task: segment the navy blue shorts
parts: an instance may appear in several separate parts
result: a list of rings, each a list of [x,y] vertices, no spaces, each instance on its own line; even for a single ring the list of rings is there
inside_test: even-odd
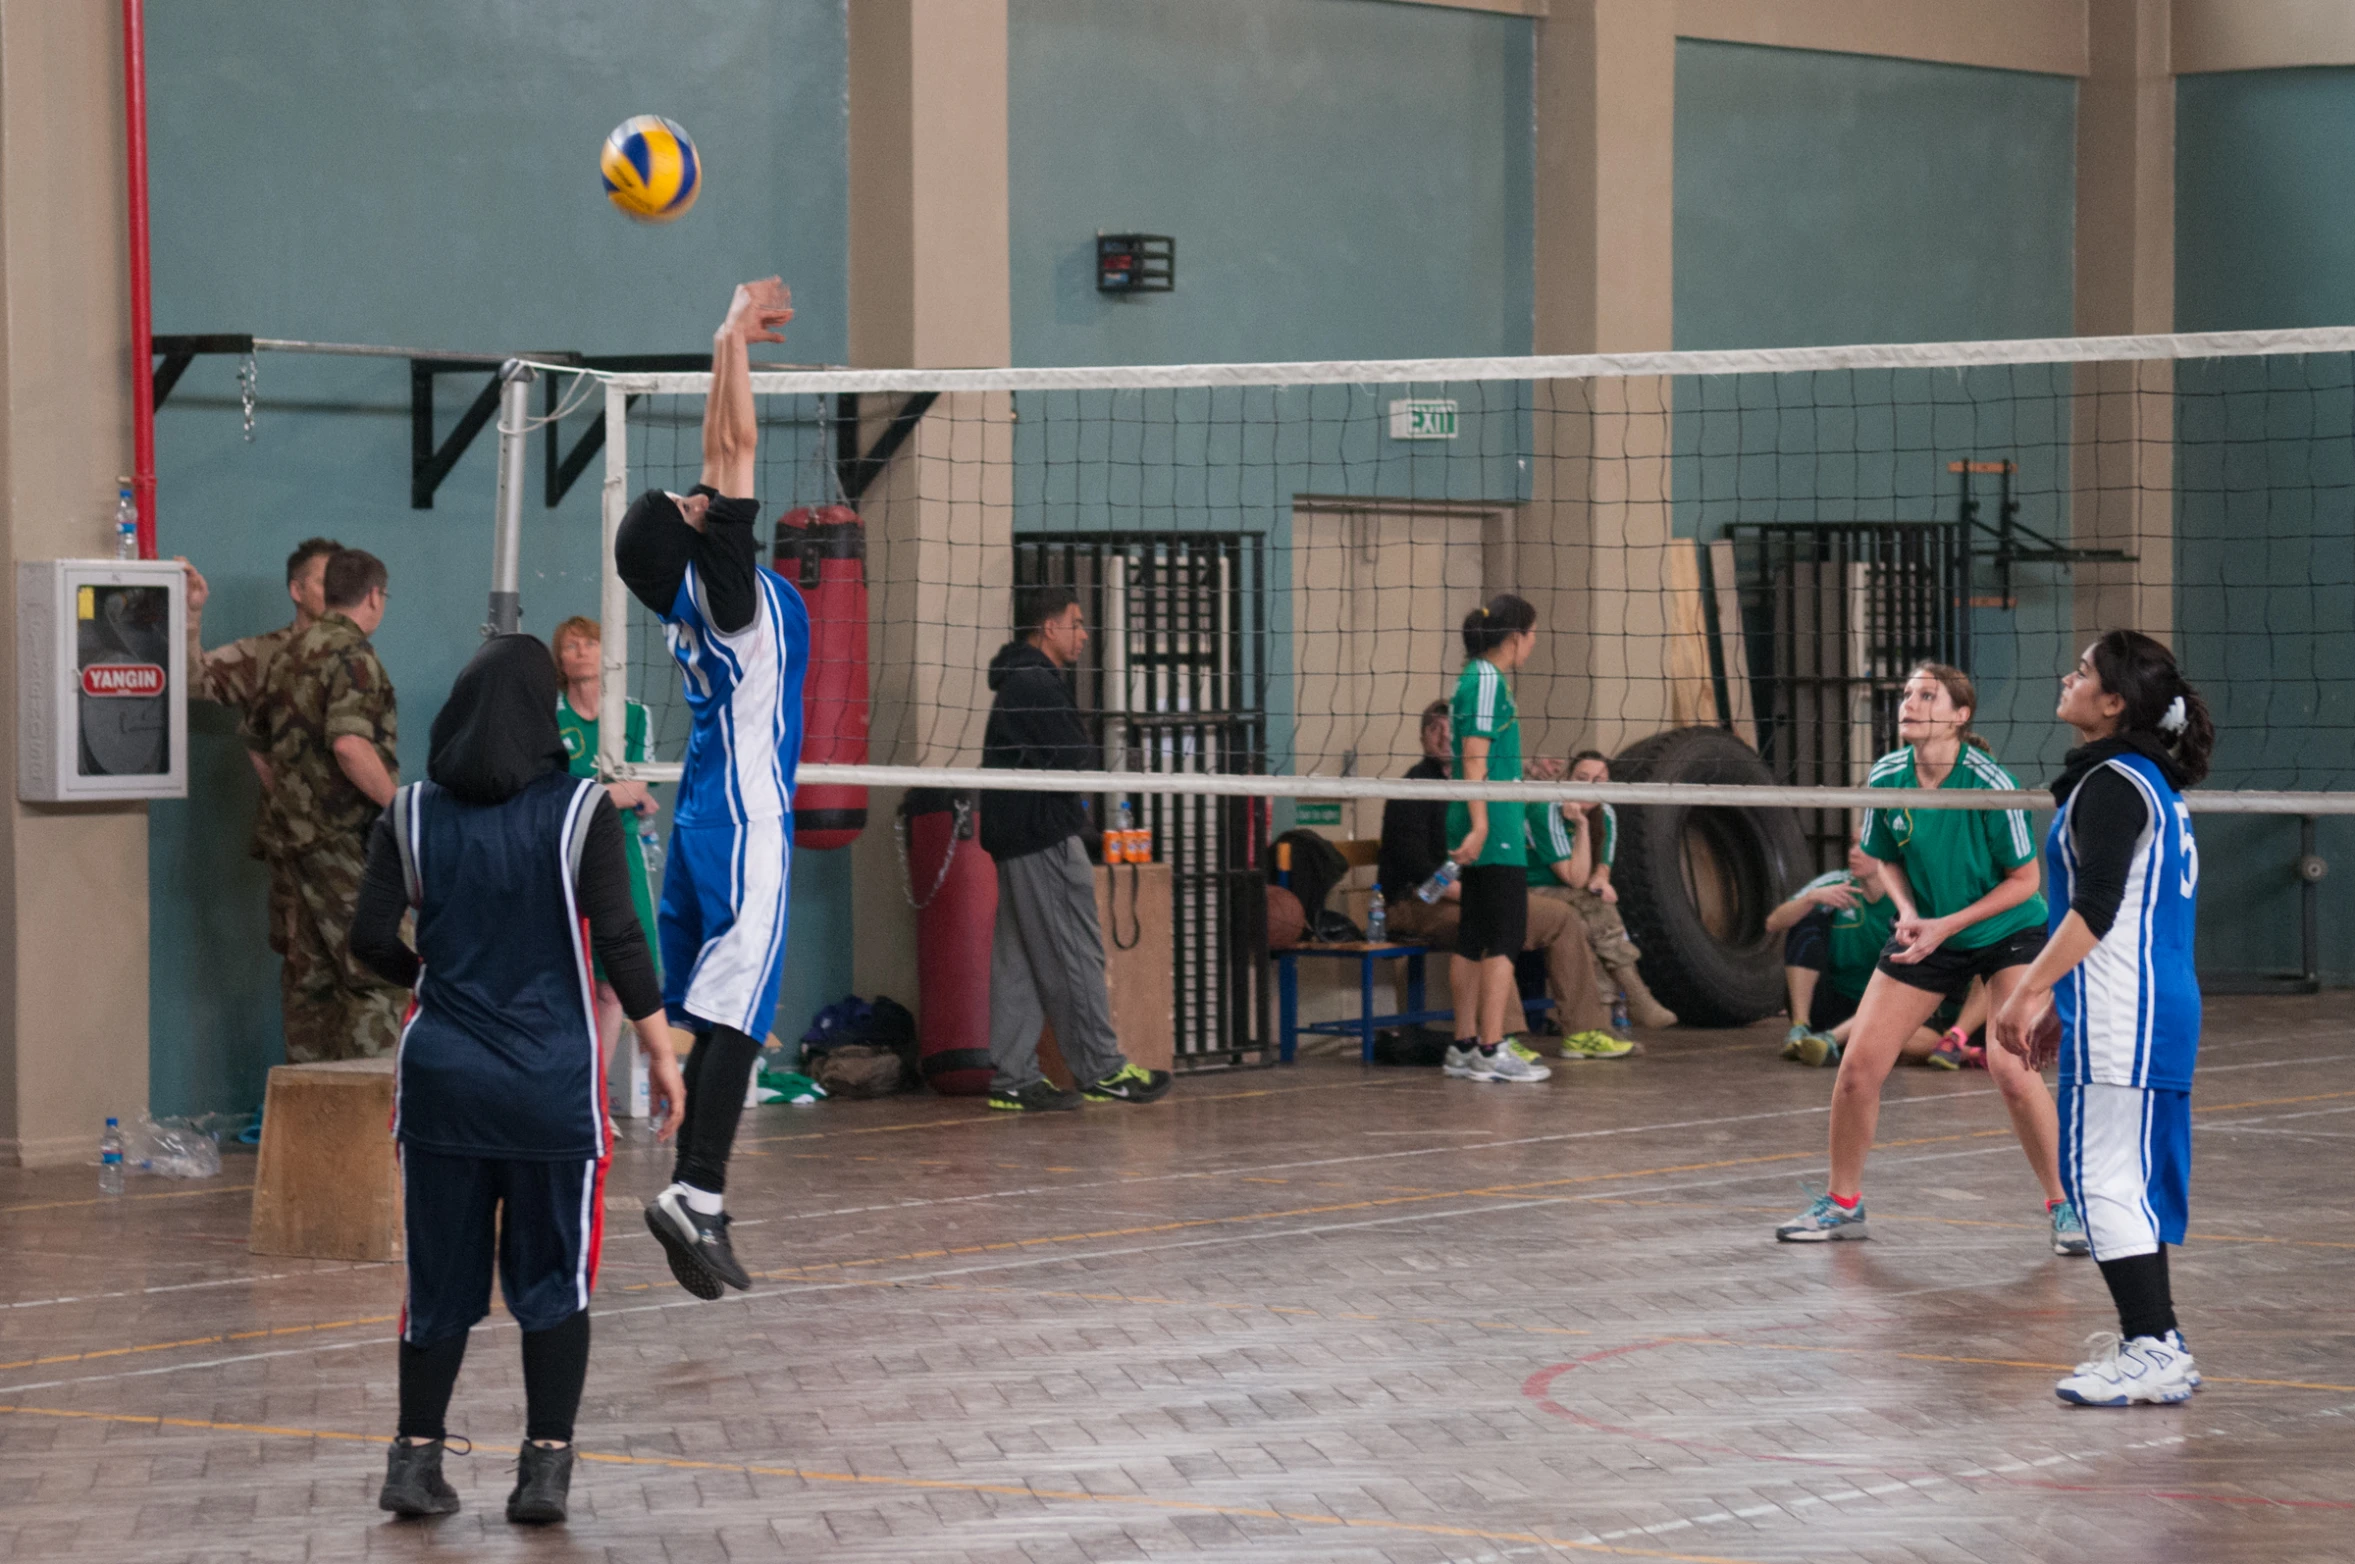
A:
[[[602,1233],[603,1159],[543,1161],[452,1156],[404,1144],[399,1147],[405,1206],[407,1289],[401,1330],[402,1340],[423,1347],[465,1331],[488,1315],[493,1270],[498,1275],[507,1309],[525,1332],[551,1329],[586,1307],[594,1285]]]

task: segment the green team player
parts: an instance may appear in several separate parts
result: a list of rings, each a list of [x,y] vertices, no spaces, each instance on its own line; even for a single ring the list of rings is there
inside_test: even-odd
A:
[[[595,777],[599,742],[601,687],[601,624],[585,616],[573,616],[555,627],[551,648],[563,689],[557,701],[558,726],[567,751],[572,776]],[[660,810],[646,784],[625,780],[607,785],[614,806],[625,813],[625,858],[632,900],[644,932],[655,928],[654,896],[639,834]],[[596,973],[600,1044],[611,1058],[621,1053],[613,1045],[624,1022],[623,1010],[600,965]],[[648,760],[649,713],[643,704],[627,702],[624,759],[634,763]]]

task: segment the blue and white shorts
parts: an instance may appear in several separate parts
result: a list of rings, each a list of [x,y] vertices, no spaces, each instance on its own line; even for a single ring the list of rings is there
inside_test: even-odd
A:
[[[698,1033],[723,1025],[764,1040],[773,1025],[787,933],[791,838],[789,820],[772,818],[737,824],[673,827],[663,867],[662,898],[657,920],[666,1007],[673,1024]]]
[[[2189,1092],[2104,1084],[2063,1084],[2059,1090],[2061,1176],[2065,1191],[2085,1221],[2095,1259],[2117,1259],[2156,1252],[2162,1243],[2180,1245],[2185,1237],[2191,1155]]]

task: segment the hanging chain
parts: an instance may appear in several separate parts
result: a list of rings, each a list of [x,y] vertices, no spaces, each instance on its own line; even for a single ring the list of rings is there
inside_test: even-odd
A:
[[[953,817],[949,841],[934,882],[920,902],[905,890],[911,873],[908,855],[908,834],[907,815],[894,811],[894,833],[902,874],[903,893],[913,910],[922,911],[929,907],[941,890],[954,859],[959,839],[965,834],[973,802],[969,795],[952,795]]]
[[[255,421],[258,373],[255,355],[248,353],[243,359],[238,370],[243,428],[243,439],[247,444],[255,441]]]

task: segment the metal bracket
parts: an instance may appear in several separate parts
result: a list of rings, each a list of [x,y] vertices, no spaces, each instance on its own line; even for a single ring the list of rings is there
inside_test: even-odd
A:
[[[437,375],[448,373],[482,373],[480,362],[420,358],[411,360],[412,435],[410,508],[431,510],[436,489],[497,410],[504,374],[494,369],[481,391],[438,447],[434,438],[434,382]]]
[[[543,393],[543,416],[546,421],[544,497],[547,508],[555,508],[563,500],[604,445],[606,435],[602,404],[595,409],[596,416],[568,453],[560,450],[559,430],[553,417],[559,404],[559,388],[551,376]],[[587,369],[623,374],[692,372],[709,368],[709,355],[679,354],[568,356],[567,361]],[[633,393],[626,398],[626,405],[634,407],[641,398]]]
[[[1947,470],[1961,478],[1959,517],[1966,539],[1978,532],[1988,532],[1997,539],[1993,548],[1972,548],[1973,557],[1994,560],[2000,583],[2000,596],[1990,599],[1972,598],[1973,606],[2013,607],[2016,602],[2012,571],[2016,564],[2135,563],[2140,556],[2124,550],[2081,548],[2061,544],[2019,521],[2020,503],[2011,490],[2016,462],[1969,460],[1949,462]],[[1974,493],[1972,479],[1976,474],[1998,477],[1997,520],[1992,525],[1981,518],[1982,503]]]
[[[836,399],[836,479],[845,501],[855,507],[871,483],[879,478],[937,400],[938,392],[924,391],[911,394],[894,413],[871,447],[862,453],[859,448],[860,398],[857,393],[838,393]]]
[[[151,340],[153,352],[159,362],[153,366],[153,407],[160,408],[197,355],[224,354],[243,357],[254,353],[254,338],[249,335],[207,335],[156,335]]]

